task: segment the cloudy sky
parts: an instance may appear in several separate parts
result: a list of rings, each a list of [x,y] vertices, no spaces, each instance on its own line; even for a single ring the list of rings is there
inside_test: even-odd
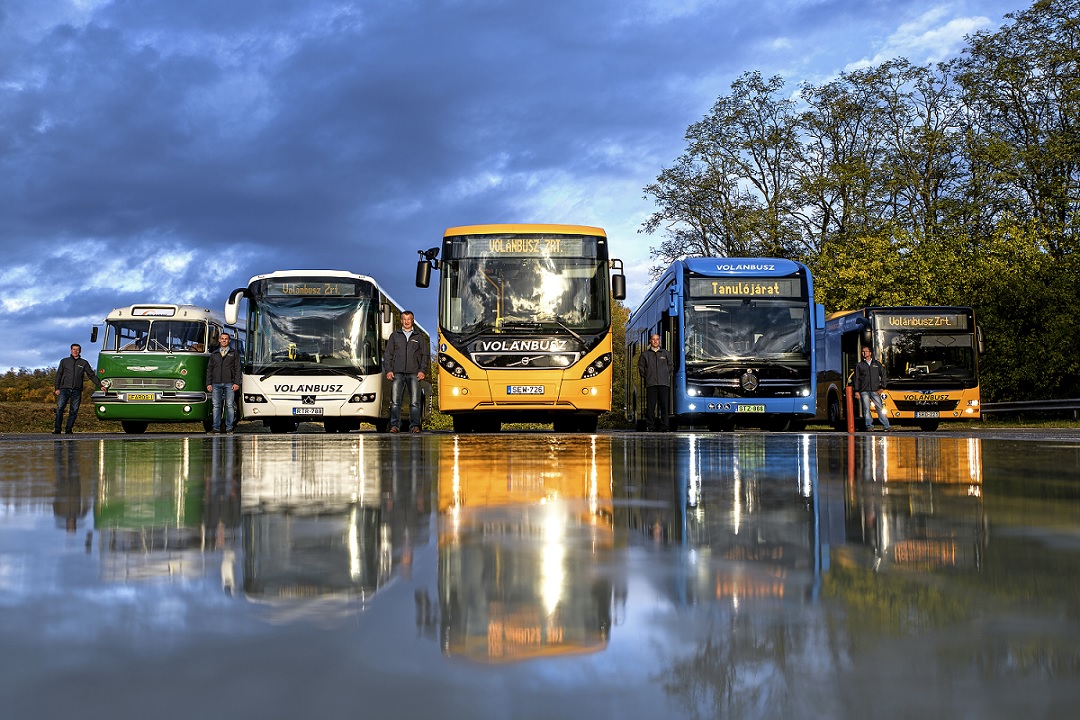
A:
[[[449,225],[503,222],[563,222],[604,226],[627,269],[631,308],[649,283],[650,248],[660,241],[638,231],[653,208],[641,190],[681,153],[685,128],[703,117],[736,77],[749,70],[782,75],[793,89],[802,81],[821,82],[841,71],[899,56],[920,63],[954,57],[969,32],[1000,27],[1005,13],[1027,8],[1025,0],[310,0],[0,0],[0,368],[54,366],[76,340],[93,362],[88,330],[112,308],[138,302],[191,302],[217,307],[252,275],[287,268],[345,269],[372,275],[428,329],[435,330],[435,293],[413,287],[416,250],[435,246]]]

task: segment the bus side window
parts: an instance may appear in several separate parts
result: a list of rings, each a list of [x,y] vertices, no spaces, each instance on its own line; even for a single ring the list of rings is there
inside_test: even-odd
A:
[[[221,331],[221,327],[217,325],[210,325],[209,330],[209,337],[208,341],[209,351],[212,352],[219,349],[219,343],[218,338]]]

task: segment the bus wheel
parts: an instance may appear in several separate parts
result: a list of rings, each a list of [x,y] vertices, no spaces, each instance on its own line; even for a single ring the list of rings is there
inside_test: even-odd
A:
[[[579,418],[577,425],[577,431],[588,434],[594,434],[597,432],[598,424],[598,416],[592,415]]]
[[[125,433],[132,434],[142,434],[147,430],[149,422],[145,421],[136,421],[124,420],[120,422]]]
[[[202,421],[202,425],[206,433],[210,433],[213,428],[213,421],[209,418],[207,418]]]
[[[929,432],[933,432],[937,430],[939,426],[939,419],[934,419],[932,420],[924,420],[920,421],[919,426],[923,431]]]
[[[836,430],[840,431],[844,431],[846,427],[841,411],[840,402],[838,396],[834,394],[830,394],[828,399],[827,414],[828,423]]]

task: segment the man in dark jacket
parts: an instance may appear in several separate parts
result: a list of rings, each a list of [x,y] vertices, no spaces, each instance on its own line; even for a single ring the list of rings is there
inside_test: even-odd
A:
[[[401,327],[393,332],[388,340],[383,360],[383,370],[387,379],[391,381],[390,433],[400,432],[401,414],[401,405],[405,384],[408,383],[410,398],[410,431],[418,434],[421,430],[421,398],[419,382],[424,380],[430,363],[430,349],[423,335],[414,326],[414,314],[410,311],[403,311],[401,315]]]
[[[860,399],[865,429],[871,432],[873,425],[873,418],[871,412],[871,403],[876,410],[885,432],[891,429],[880,392],[886,385],[886,373],[880,362],[872,357],[872,352],[870,346],[864,346],[861,351],[862,359],[856,366],[852,383],[856,398]]]
[[[222,407],[223,401],[225,406],[225,433],[233,433],[236,419],[235,392],[240,388],[242,381],[242,367],[238,351],[230,346],[231,339],[228,332],[221,332],[218,337],[218,349],[211,353],[208,360],[205,383],[208,392],[212,397],[212,433],[221,433]]]
[[[660,336],[654,333],[650,338],[650,346],[641,353],[638,363],[638,370],[646,389],[645,423],[647,428],[663,432],[668,430],[670,395],[670,386],[673,368],[673,362],[667,349],[660,347]],[[658,408],[658,413],[654,413],[654,408]]]
[[[53,434],[62,433],[63,418],[65,407],[70,406],[65,433],[72,434],[81,403],[84,377],[88,377],[99,390],[101,385],[88,361],[80,357],[82,347],[78,344],[71,344],[70,349],[70,356],[60,361],[54,380],[54,394],[58,397]]]

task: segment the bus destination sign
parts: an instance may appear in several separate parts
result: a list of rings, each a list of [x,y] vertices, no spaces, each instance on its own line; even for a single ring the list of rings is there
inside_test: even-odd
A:
[[[800,283],[794,279],[754,278],[708,278],[696,277],[689,280],[690,295],[694,297],[727,297],[750,298],[791,298],[800,297]]]
[[[558,236],[503,236],[477,236],[466,238],[458,250],[462,257],[512,256],[521,257],[549,257],[553,256],[570,257],[584,257],[585,240],[580,237]]]
[[[266,288],[266,296],[324,297],[355,297],[357,293],[356,283],[352,282],[332,281],[314,281],[286,282],[268,282]]]
[[[922,314],[913,314],[909,313],[899,314],[877,314],[879,328],[897,330],[965,330],[969,327],[967,315],[955,313]]]

